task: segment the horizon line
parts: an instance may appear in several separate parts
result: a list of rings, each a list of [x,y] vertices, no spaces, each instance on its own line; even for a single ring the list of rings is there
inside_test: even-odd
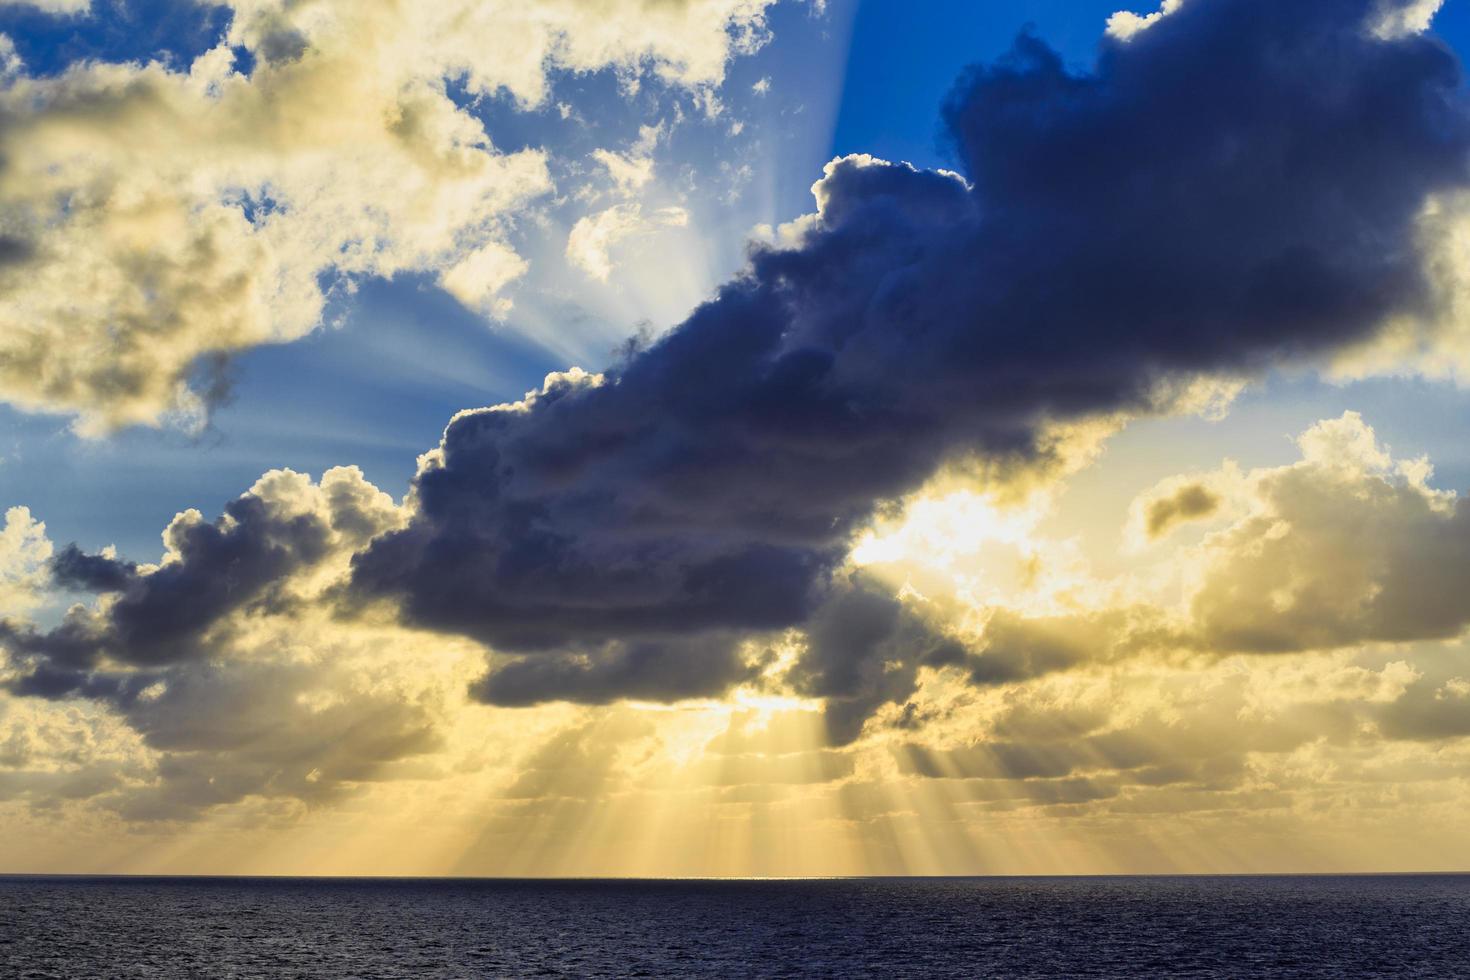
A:
[[[417,882],[494,883],[626,883],[862,881],[928,881],[1074,879],[1081,880],[1159,878],[1339,878],[1386,877],[1470,877],[1468,870],[1225,872],[1002,873],[937,875],[874,874],[830,875],[736,875],[639,876],[631,875],[517,875],[267,874],[155,873],[131,872],[0,872],[0,881],[22,879],[221,881]]]

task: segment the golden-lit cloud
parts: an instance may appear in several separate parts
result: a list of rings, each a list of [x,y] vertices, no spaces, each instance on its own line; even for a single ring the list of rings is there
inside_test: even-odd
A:
[[[52,554],[53,547],[46,534],[45,525],[34,518],[27,507],[13,507],[6,511],[0,530],[0,615],[24,614],[37,604],[48,585],[45,564]]]
[[[1291,466],[1249,475],[1254,502],[1249,515],[1204,540],[1200,586],[1190,602],[1203,645],[1226,650],[1290,650],[1341,647],[1365,642],[1452,638],[1470,622],[1458,597],[1470,571],[1470,522],[1458,496],[1429,486],[1432,470],[1426,460],[1395,461],[1378,443],[1371,428],[1355,412],[1317,424],[1299,438],[1303,460]]]

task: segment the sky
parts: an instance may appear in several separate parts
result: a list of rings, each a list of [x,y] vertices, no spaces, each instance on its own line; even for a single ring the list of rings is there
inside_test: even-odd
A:
[[[1072,0],[450,0],[429,6],[384,0],[0,0],[0,871],[85,873],[718,876],[1459,870],[1470,839],[1470,533],[1467,369],[1470,349],[1470,9],[1457,0],[1168,0],[1160,7]]]

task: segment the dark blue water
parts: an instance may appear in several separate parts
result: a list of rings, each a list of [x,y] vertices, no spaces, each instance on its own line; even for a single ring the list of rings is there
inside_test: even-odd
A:
[[[556,881],[0,878],[0,977],[84,977],[530,977],[534,976],[885,977],[991,976],[996,977],[1470,977],[1470,876],[1349,876],[1015,879],[866,879],[789,881]]]

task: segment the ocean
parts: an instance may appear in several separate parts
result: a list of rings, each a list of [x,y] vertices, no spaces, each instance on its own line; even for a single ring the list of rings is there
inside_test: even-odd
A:
[[[470,880],[0,877],[0,976],[7,978],[127,978],[796,977],[1470,977],[1470,875],[729,880]]]

